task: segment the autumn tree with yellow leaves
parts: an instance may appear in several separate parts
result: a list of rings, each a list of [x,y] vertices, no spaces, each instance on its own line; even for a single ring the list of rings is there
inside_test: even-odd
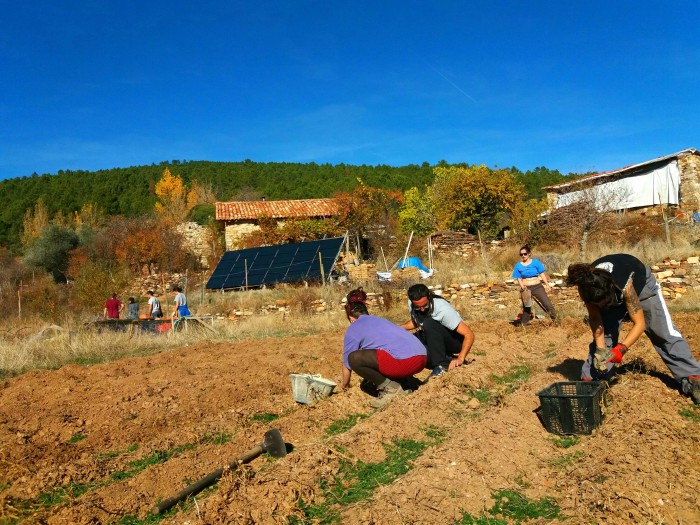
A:
[[[33,209],[27,209],[23,217],[23,227],[20,239],[24,247],[29,246],[34,240],[38,238],[41,234],[49,225],[49,217],[47,207],[40,196]]]
[[[155,205],[155,211],[157,215],[162,223],[171,226],[178,224],[184,221],[187,215],[187,189],[181,177],[172,175],[169,169],[166,168],[161,179],[155,184],[155,193],[158,199]]]
[[[517,182],[514,175],[507,169],[492,170],[482,164],[470,166],[435,166],[434,171],[435,177],[434,182],[423,191],[413,188],[405,193],[405,204],[399,212],[403,231],[411,230],[426,234],[437,229],[460,230],[468,230],[478,232],[486,237],[495,237],[505,222],[505,219],[515,211],[525,195],[522,185]]]

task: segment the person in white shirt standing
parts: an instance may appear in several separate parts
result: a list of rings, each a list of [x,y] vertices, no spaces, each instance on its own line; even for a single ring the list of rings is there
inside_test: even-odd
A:
[[[172,319],[180,317],[178,318],[186,317],[191,315],[187,305],[187,300],[185,295],[182,291],[182,288],[178,286],[174,287],[174,291],[177,292],[174,300],[175,304],[175,308],[172,315]]]
[[[149,308],[149,312],[148,312],[150,319],[163,318],[163,314],[159,300],[151,289],[146,294],[149,298],[147,303]]]

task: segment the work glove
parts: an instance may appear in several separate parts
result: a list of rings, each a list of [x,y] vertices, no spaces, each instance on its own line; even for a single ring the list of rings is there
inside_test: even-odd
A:
[[[605,363],[613,363],[618,364],[622,362],[624,354],[630,349],[624,344],[620,343],[613,347],[610,351],[611,357]]]
[[[610,354],[606,347],[596,347],[596,349],[593,358],[593,364],[596,370],[603,372],[607,371],[606,361],[610,358]]]

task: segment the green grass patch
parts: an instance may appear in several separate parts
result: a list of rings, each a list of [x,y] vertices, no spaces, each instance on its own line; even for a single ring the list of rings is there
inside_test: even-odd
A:
[[[491,495],[495,502],[491,508],[484,511],[478,517],[464,512],[461,519],[456,522],[457,525],[502,525],[519,524],[536,519],[544,519],[549,520],[562,519],[561,510],[553,498],[547,497],[536,500],[531,500],[516,490],[502,489]]]
[[[555,357],[558,354],[555,352],[550,352],[546,354],[543,357],[547,359]]]
[[[221,432],[216,433],[203,435],[199,440],[199,443],[204,444],[222,445],[231,441],[234,435]]]
[[[81,433],[75,433],[67,442],[70,444],[74,444],[86,439],[87,436]]]
[[[93,489],[93,485],[88,484],[71,483],[63,487],[56,488],[56,489],[39,494],[34,500],[30,500],[30,504],[32,504],[44,507],[52,507],[62,503],[67,500],[71,499],[75,499],[79,497],[83,494]]]
[[[46,509],[57,506],[71,500],[78,498],[82,495],[108,485],[113,482],[129,479],[152,465],[160,464],[187,451],[195,448],[197,444],[185,444],[166,451],[158,450],[146,457],[129,463],[126,469],[114,473],[105,480],[91,483],[73,483],[52,489],[39,495],[33,499],[13,501],[13,506],[21,509],[21,515],[18,522],[41,509]],[[128,452],[135,452],[138,448],[138,444],[132,444],[124,451],[116,451],[95,455],[99,459],[110,459]],[[135,521],[132,523],[157,523],[150,521]],[[0,525],[5,524],[0,519]]]
[[[491,390],[487,389],[470,389],[466,391],[470,396],[478,400],[482,404],[488,404],[491,400],[495,394]]]
[[[130,445],[124,450],[120,450],[101,453],[96,453],[94,456],[96,460],[112,459],[117,457],[128,453],[132,453],[138,450],[139,446],[136,442]]]
[[[517,476],[514,480],[516,484],[520,487],[524,489],[532,488],[532,484],[521,476]]]
[[[368,417],[364,414],[351,414],[345,418],[340,420],[335,421],[329,425],[326,429],[325,433],[327,437],[337,435],[346,432],[355,426],[359,420]]]
[[[429,426],[422,430],[429,439],[424,441],[418,441],[407,439],[395,440],[389,445],[385,446],[386,460],[369,464],[362,461],[353,462],[346,460],[341,460],[337,473],[331,481],[322,480],[318,483],[324,497],[321,503],[308,504],[301,498],[297,503],[299,514],[288,517],[288,522],[293,525],[318,524],[330,524],[339,522],[341,509],[348,505],[369,499],[378,487],[392,482],[400,476],[405,474],[412,468],[410,462],[420,456],[426,448],[443,440],[446,434],[445,430],[435,426]]]
[[[576,451],[576,452],[569,454],[564,455],[558,458],[553,459],[548,461],[549,465],[555,468],[563,468],[571,465],[578,460],[584,456],[583,451]]]
[[[529,380],[531,373],[530,367],[526,365],[516,365],[506,374],[502,376],[491,375],[490,377],[497,383],[506,387],[506,392],[511,393],[518,389],[523,384]]]
[[[271,413],[260,413],[258,414],[254,414],[250,416],[250,420],[256,422],[269,423],[281,417],[277,414]]]
[[[167,450],[157,450],[143,458],[130,462],[125,470],[113,473],[109,478],[110,481],[121,481],[132,477],[149,467],[166,462],[172,458],[181,454],[186,451],[194,449],[197,446],[194,444],[186,444]]]
[[[441,443],[445,440],[447,433],[447,429],[433,425],[427,425],[429,426],[419,428],[431,441],[430,445],[436,445]]]
[[[526,365],[516,365],[506,374],[502,376],[491,375],[491,378],[500,384],[505,384],[507,385],[517,383],[521,383],[525,382],[529,379],[531,372],[530,368]]]
[[[550,441],[559,447],[564,449],[572,447],[580,442],[579,436],[562,436],[550,438]]]
[[[700,423],[700,405],[695,405],[690,408],[686,408],[679,410],[679,415],[693,422]]]
[[[472,398],[476,398],[481,404],[486,404],[490,402],[495,395],[493,391],[485,388],[474,388],[468,384],[464,383],[459,386],[464,392]]]

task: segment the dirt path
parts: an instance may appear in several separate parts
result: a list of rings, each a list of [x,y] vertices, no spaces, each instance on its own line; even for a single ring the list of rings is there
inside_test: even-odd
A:
[[[227,473],[216,487],[198,496],[196,504],[163,517],[161,523],[263,523],[310,522],[308,509],[328,503],[328,489],[349,465],[364,465],[386,460],[386,448],[399,440],[423,445],[409,463],[412,469],[353,504],[333,506],[343,523],[455,523],[464,512],[477,516],[494,505],[493,495],[502,490],[516,491],[534,502],[549,497],[558,504],[566,523],[700,523],[700,424],[680,414],[681,409],[700,415],[674,387],[662,363],[646,341],[634,347],[612,389],[606,422],[592,435],[565,443],[545,431],[533,411],[540,405],[536,392],[554,381],[576,380],[588,339],[587,329],[579,320],[565,319],[561,326],[536,325],[523,330],[493,320],[473,327],[477,337],[470,364],[433,381],[376,413],[371,410],[355,376],[352,389],[311,406],[298,405],[291,399],[289,372],[317,373],[339,380],[341,334],[240,343],[192,346],[152,356],[90,367],[68,366],[54,372],[33,372],[4,382],[0,391],[0,498],[3,520],[27,523],[140,523],[154,503],[225,464],[261,440],[266,429],[275,425],[294,449],[286,458],[274,461],[263,456],[235,473]],[[675,318],[697,352],[700,331],[697,316],[680,315]],[[358,416],[355,426],[329,437],[328,428],[353,414]]]

